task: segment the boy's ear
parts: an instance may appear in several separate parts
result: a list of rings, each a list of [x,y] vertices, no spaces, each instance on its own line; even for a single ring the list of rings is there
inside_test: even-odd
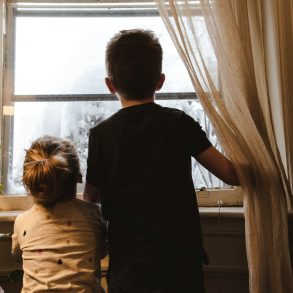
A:
[[[158,83],[156,87],[156,91],[160,90],[162,87],[164,83],[165,79],[165,74],[163,73],[161,73],[160,76]]]
[[[105,83],[109,90],[112,94],[115,94],[117,91],[112,82],[111,78],[107,77],[105,79]]]

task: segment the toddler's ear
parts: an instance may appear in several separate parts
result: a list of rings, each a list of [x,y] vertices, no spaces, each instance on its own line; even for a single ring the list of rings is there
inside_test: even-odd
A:
[[[107,77],[105,79],[105,83],[109,90],[112,94],[115,94],[117,91],[112,82],[111,78]]]

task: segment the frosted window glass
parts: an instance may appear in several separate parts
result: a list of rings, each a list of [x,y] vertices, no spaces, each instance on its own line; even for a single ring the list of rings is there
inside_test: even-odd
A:
[[[77,148],[80,160],[83,177],[85,179],[86,163],[88,148],[88,137],[89,129],[95,126],[98,122],[107,118],[121,108],[119,101],[87,102],[77,102],[15,102],[15,110],[13,144],[9,160],[10,164],[8,174],[8,181],[5,185],[8,193],[14,194],[23,193],[24,191],[21,181],[23,164],[25,153],[24,149],[29,148],[32,141],[39,137],[47,134],[70,139],[74,142]],[[191,101],[185,100],[172,100],[167,101],[156,101],[163,106],[173,107],[184,111],[200,123],[202,127],[207,133],[209,140],[218,148],[217,139],[211,126],[199,102],[195,100]],[[193,159],[192,166],[192,172],[194,183],[196,188],[215,188],[222,187],[223,183],[204,169],[204,168]],[[79,191],[83,191],[83,186],[79,186]]]
[[[109,93],[104,83],[105,74],[104,57],[106,44],[113,35],[123,29],[143,28],[153,30],[159,38],[164,51],[163,64],[163,71],[166,75],[166,82],[161,92],[190,92],[194,91],[188,74],[170,38],[160,17],[52,17],[41,17],[17,16],[16,21],[15,75],[15,95],[85,94],[98,94]]]
[[[153,30],[159,38],[164,51],[163,60],[163,71],[166,75],[166,80],[161,92],[174,93],[183,93],[194,92],[189,76],[170,38],[160,17],[152,16],[137,17],[91,16],[68,17],[38,16],[17,16],[15,26],[15,58],[13,66],[14,80],[14,94],[30,96],[39,95],[72,95],[72,101],[44,102],[14,102],[15,109],[11,139],[9,143],[7,180],[4,184],[7,194],[16,194],[24,192],[21,180],[25,151],[36,138],[47,134],[70,139],[75,143],[80,159],[83,178],[85,178],[88,138],[89,129],[118,110],[121,104],[117,101],[74,101],[74,95],[91,94],[109,94],[104,83],[105,74],[104,57],[106,44],[113,35],[123,29],[143,28]],[[166,100],[157,102],[165,106],[177,108],[183,110],[199,122],[213,144],[218,147],[218,142],[211,126],[198,100]],[[192,174],[194,182],[196,188],[214,188],[223,187],[223,183],[207,171],[193,160],[192,165]],[[202,17],[195,17],[199,25],[198,33],[200,38],[206,38]],[[211,59],[210,65],[213,69],[213,74],[217,79],[217,68],[215,60]],[[83,192],[83,186],[79,185],[78,190]],[[210,54],[207,49],[204,54]]]

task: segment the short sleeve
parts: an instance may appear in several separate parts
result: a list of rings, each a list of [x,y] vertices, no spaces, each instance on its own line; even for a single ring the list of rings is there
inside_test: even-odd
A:
[[[202,130],[202,128],[199,123],[194,120],[193,118],[188,115],[184,113],[183,116],[183,127],[182,131],[184,135],[184,141],[186,144],[186,148],[187,148],[190,155],[194,157],[196,156],[207,149],[212,146],[211,142],[208,139],[205,131]]]
[[[99,143],[98,139],[97,130],[96,128],[90,130],[88,148],[87,169],[86,176],[86,180],[89,184],[97,186],[99,185],[99,168],[100,164],[99,160]]]

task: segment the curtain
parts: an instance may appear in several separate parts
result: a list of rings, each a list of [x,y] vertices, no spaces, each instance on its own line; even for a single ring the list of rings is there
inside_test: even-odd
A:
[[[281,1],[276,0],[265,4],[269,6],[271,13],[266,17],[268,17],[274,20],[274,24],[276,28],[275,37],[276,45],[277,43],[278,54],[276,58],[279,65],[279,80],[280,96],[276,95],[282,102],[281,107],[284,129],[284,137],[285,151],[286,155],[284,159],[284,163],[291,188],[292,191],[293,187],[293,137],[292,133],[293,125],[293,117],[292,113],[293,109],[293,101],[292,97],[293,93],[293,84],[291,80],[293,73],[293,57],[292,53],[293,47],[293,0]],[[267,59],[270,66],[271,59]]]
[[[236,167],[244,194],[244,205],[246,245],[249,273],[250,293],[286,293],[293,292],[293,281],[288,240],[288,228],[287,223],[288,209],[292,209],[293,198],[288,179],[288,171],[283,164],[276,138],[275,126],[273,122],[267,72],[267,59],[264,39],[264,0],[203,0],[197,1],[155,0],[160,14],[181,57],[187,69],[197,95],[213,126],[220,142],[227,156],[232,160]],[[216,60],[218,69],[217,73],[211,70],[212,60]],[[199,21],[204,21],[206,31],[202,31],[199,27]],[[290,160],[286,160],[290,165]]]

